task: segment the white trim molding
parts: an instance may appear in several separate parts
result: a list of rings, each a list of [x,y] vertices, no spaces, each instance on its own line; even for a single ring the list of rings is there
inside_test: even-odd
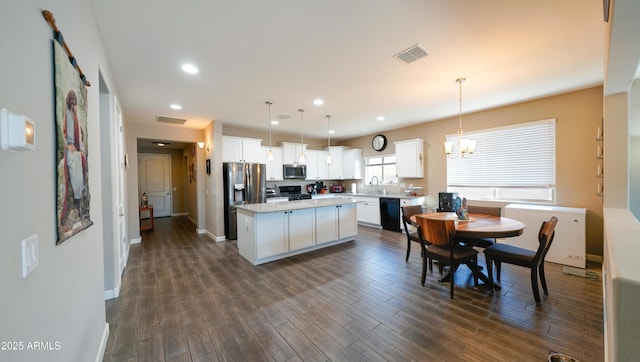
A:
[[[105,325],[100,343],[99,347],[97,352],[95,361],[100,362],[104,360],[104,356],[109,336],[109,323],[105,323]]]

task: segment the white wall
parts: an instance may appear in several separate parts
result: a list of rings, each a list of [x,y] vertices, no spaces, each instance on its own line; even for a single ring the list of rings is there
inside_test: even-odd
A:
[[[0,350],[0,361],[91,361],[98,357],[106,336],[105,304],[103,297],[103,230],[102,213],[100,139],[98,73],[99,68],[115,92],[108,64],[89,4],[84,0],[39,1],[35,0],[0,1],[0,80],[0,106],[28,116],[35,121],[37,150],[17,154],[0,151],[0,284],[3,290],[0,300],[0,341],[23,342],[25,350],[13,352]],[[88,88],[88,144],[89,186],[91,193],[91,215],[94,225],[56,247],[56,214],[55,125],[53,96],[52,31],[41,15],[42,8],[52,12],[67,42],[91,84]],[[39,236],[39,267],[23,280],[21,274],[21,257],[20,240],[34,234]],[[54,350],[26,350],[28,343],[35,341],[51,342]],[[59,342],[59,350],[55,350],[55,342]]]

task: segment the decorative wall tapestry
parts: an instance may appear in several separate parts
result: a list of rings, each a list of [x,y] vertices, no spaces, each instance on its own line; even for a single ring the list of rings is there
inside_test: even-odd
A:
[[[85,86],[85,80],[80,77],[73,57],[68,55],[59,43],[62,37],[58,30],[53,41],[54,51],[55,107],[56,129],[57,213],[57,228],[58,234],[57,245],[92,225],[90,218],[90,202],[88,158],[87,107],[87,92]]]

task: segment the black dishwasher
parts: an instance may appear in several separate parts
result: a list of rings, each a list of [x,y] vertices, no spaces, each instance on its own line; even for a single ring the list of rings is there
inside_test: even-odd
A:
[[[400,223],[400,198],[380,198],[380,212],[382,228],[386,230],[390,230],[394,231],[401,232]]]

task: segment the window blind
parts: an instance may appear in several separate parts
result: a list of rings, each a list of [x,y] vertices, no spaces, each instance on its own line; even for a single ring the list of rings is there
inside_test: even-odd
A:
[[[556,118],[526,123],[465,133],[465,138],[477,140],[475,153],[468,158],[447,159],[447,186],[453,188],[461,187],[534,188],[555,188],[555,130]],[[454,155],[457,147],[457,135],[448,135],[446,140],[454,142]]]

